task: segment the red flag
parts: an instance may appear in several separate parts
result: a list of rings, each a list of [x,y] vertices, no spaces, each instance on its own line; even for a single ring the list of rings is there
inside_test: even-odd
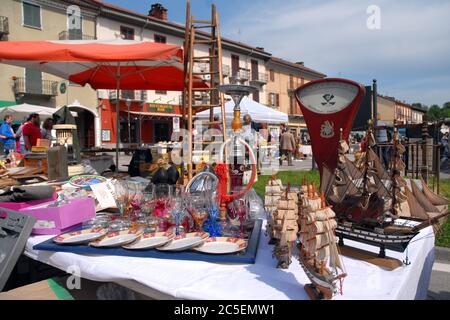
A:
[[[354,118],[365,93],[365,87],[351,80],[335,78],[328,78],[310,82],[298,88],[295,92],[295,96],[301,108],[309,133],[311,140],[313,155],[321,173],[324,164],[333,171],[337,163],[337,150],[340,137],[340,129],[343,128],[343,139],[348,140]]]

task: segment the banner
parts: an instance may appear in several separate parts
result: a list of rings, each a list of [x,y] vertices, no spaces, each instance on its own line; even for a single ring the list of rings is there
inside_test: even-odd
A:
[[[324,163],[331,170],[335,169],[337,162],[337,150],[340,137],[340,129],[343,128],[343,139],[348,141],[353,121],[365,92],[365,88],[361,85],[355,82],[349,80],[336,78],[329,78],[310,82],[296,89],[295,96],[301,108],[309,133],[311,140],[313,154],[321,174]]]

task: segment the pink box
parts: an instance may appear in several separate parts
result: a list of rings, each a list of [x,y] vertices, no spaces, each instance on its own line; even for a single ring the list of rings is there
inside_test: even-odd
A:
[[[58,207],[46,207],[50,202],[46,204],[42,204],[21,209],[20,212],[34,216],[37,220],[35,227],[32,231],[33,234],[44,235],[58,235],[66,231],[70,228],[78,225],[95,217],[96,213],[95,206],[95,200],[92,198],[80,198],[71,200],[69,204],[61,205]]]
[[[0,202],[0,208],[4,208],[16,211],[20,210],[24,208],[41,204],[54,200],[56,200],[58,197],[57,193],[54,193],[52,198],[48,199],[39,200],[35,200],[24,202]]]

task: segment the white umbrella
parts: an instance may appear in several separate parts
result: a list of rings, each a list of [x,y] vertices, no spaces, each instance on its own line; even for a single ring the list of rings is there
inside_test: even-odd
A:
[[[245,96],[240,103],[241,113],[242,117],[248,114],[251,116],[253,122],[258,123],[280,124],[288,122],[288,116],[286,113],[275,110],[274,109],[257,102]],[[233,112],[234,106],[234,101],[228,101],[225,105],[225,111],[226,121],[231,122],[234,116]],[[210,111],[208,110],[197,113],[196,116],[198,118],[209,118]],[[214,110],[214,116],[219,116],[221,119],[221,109],[217,106]]]
[[[17,105],[0,108],[0,120],[3,120],[6,115],[10,115],[13,116],[14,120],[23,121],[27,118],[30,114],[35,113],[39,114],[42,117],[51,117],[60,108],[53,108],[35,105],[28,104],[24,103],[24,104]],[[77,116],[77,112],[72,112],[73,116]]]

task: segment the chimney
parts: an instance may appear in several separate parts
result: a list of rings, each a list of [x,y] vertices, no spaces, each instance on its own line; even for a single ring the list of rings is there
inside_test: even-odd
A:
[[[168,20],[167,9],[162,6],[162,4],[158,3],[154,3],[156,4],[152,4],[151,9],[148,15],[155,18],[166,21]]]
[[[264,51],[264,47],[256,47],[256,49],[261,50],[259,51]]]
[[[303,66],[304,66],[304,62],[297,62],[294,64],[297,64]]]

